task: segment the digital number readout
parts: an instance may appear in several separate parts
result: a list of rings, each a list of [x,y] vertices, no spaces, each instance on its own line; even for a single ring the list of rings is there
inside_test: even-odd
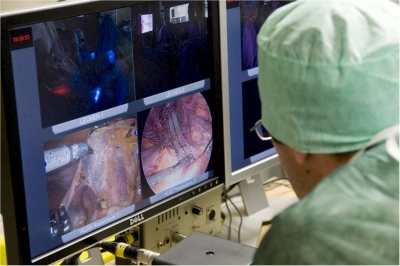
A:
[[[12,37],[12,42],[15,43],[27,41],[31,40],[31,36],[28,34],[26,34],[24,35]]]
[[[15,50],[20,49],[31,47],[33,46],[32,29],[33,28],[27,27],[29,28],[24,28],[12,30],[10,32],[11,50]]]

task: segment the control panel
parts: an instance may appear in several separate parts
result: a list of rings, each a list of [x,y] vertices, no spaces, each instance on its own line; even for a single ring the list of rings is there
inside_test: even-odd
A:
[[[195,231],[216,235],[220,233],[222,225],[221,218],[221,195],[223,187],[219,186],[188,201],[177,207],[170,209],[147,221],[140,226],[140,246],[145,249],[160,253],[165,251],[176,243],[184,239]]]

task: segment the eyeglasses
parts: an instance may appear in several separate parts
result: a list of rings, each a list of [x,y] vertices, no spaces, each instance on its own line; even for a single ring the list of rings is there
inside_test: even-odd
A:
[[[262,121],[261,119],[257,121],[252,128],[248,129],[251,131],[255,131],[257,135],[260,139],[264,141],[267,140],[271,140],[272,138],[266,129],[262,126],[261,121]]]

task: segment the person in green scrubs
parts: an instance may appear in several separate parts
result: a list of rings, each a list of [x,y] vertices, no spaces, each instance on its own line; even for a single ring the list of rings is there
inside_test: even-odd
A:
[[[258,84],[262,108],[262,118],[258,124],[267,130],[278,153],[283,167],[300,201],[275,217],[272,222],[272,226],[261,242],[254,257],[254,264],[388,264],[399,265],[399,42],[399,5],[388,0],[351,0],[332,1],[298,0],[277,10],[266,20],[257,37],[259,73]]]

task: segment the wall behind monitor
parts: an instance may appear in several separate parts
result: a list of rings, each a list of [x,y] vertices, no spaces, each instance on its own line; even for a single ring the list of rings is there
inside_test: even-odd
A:
[[[21,9],[29,7],[40,6],[53,3],[58,2],[57,0],[15,0],[11,1],[7,0],[6,1],[2,0],[1,2],[0,0],[0,9],[1,11],[10,10]],[[78,0],[74,0],[76,1]]]

